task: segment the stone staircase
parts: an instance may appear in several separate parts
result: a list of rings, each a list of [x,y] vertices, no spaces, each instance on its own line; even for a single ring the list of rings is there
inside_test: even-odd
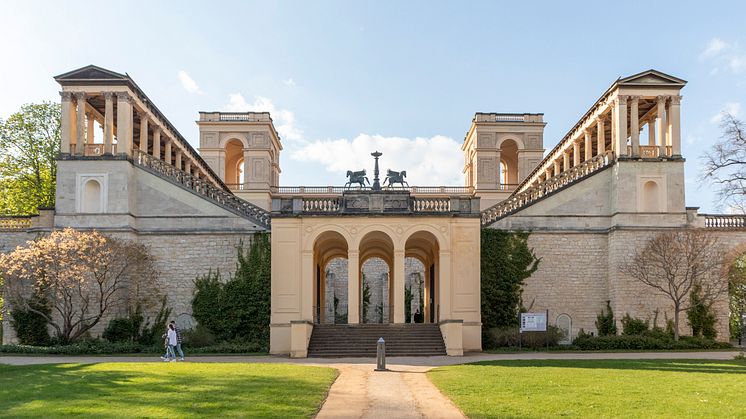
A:
[[[353,325],[315,325],[311,337],[308,350],[308,357],[376,357],[376,344],[379,338],[383,337],[386,343],[386,356],[431,356],[446,355],[446,349],[438,324],[369,324]]]

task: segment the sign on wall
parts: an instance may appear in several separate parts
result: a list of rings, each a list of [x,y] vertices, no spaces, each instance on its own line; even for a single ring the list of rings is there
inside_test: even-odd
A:
[[[547,331],[547,312],[536,312],[534,313],[521,313],[520,322],[520,332],[537,331]]]

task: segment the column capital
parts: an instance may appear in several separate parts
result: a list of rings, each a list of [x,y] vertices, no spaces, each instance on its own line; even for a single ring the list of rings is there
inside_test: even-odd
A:
[[[144,122],[150,122],[151,119],[150,118],[147,113],[143,112],[138,112],[139,118],[140,116],[141,123]]]
[[[636,95],[631,95],[626,97],[634,102],[638,102],[641,97],[642,96]]]
[[[613,102],[618,105],[626,105],[627,101],[630,97],[631,96],[623,95],[617,95]]]
[[[125,102],[131,104],[132,104],[133,100],[132,96],[127,92],[118,92],[116,93],[117,99],[118,101]]]
[[[605,117],[601,116],[597,116],[599,117],[596,117],[595,122],[598,124],[604,124],[605,122]]]
[[[154,124],[152,128],[154,133],[159,133],[159,135],[162,131],[161,127],[159,125],[155,124]]]
[[[68,102],[72,100],[72,96],[73,96],[72,92],[66,91],[61,91],[59,92],[62,101]]]
[[[665,103],[669,96],[664,95],[660,95],[656,98],[659,105],[661,104],[665,104]]]
[[[670,96],[671,104],[679,105],[681,101],[682,97],[681,95],[672,95],[674,96]]]
[[[112,100],[115,94],[113,93],[115,92],[108,91],[107,92],[103,92],[103,97],[104,95],[105,100]]]
[[[77,101],[85,100],[86,96],[86,93],[84,92],[74,92],[75,97]]]

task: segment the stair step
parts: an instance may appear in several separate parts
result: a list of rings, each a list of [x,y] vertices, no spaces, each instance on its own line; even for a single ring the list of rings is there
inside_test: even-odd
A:
[[[308,355],[312,357],[375,357],[378,339],[383,337],[386,342],[386,352],[388,356],[431,356],[446,355],[445,345],[438,324],[371,324],[353,325],[337,324],[335,325],[315,325],[309,342]]]

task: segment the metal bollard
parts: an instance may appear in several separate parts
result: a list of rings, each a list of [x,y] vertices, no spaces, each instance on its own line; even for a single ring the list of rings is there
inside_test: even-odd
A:
[[[381,337],[377,342],[377,366],[375,371],[387,371],[386,365],[385,344],[383,337]]]

